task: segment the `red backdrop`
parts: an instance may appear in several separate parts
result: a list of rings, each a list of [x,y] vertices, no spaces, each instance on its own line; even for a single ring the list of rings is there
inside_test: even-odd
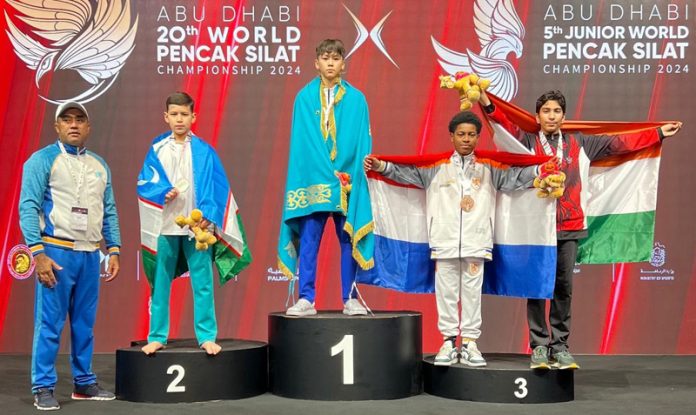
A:
[[[286,171],[292,102],[297,91],[314,76],[314,46],[326,37],[342,38],[350,50],[357,36],[353,15],[369,32],[388,16],[348,59],[346,79],[365,93],[370,107],[375,152],[385,154],[412,154],[444,151],[451,148],[446,125],[459,106],[455,93],[439,89],[438,75],[443,73],[430,37],[454,51],[480,53],[482,46],[474,26],[475,2],[335,1],[131,1],[131,18],[138,16],[134,47],[113,84],[100,96],[86,104],[91,114],[92,133],[87,147],[104,157],[111,167],[123,238],[121,275],[112,283],[102,284],[96,334],[96,351],[109,352],[147,334],[149,289],[140,268],[136,178],[152,137],[166,129],[162,117],[165,96],[176,90],[187,90],[196,100],[197,121],[193,130],[216,147],[226,168],[242,214],[255,262],[234,281],[215,289],[220,337],[267,339],[267,313],[283,309],[288,289],[276,270],[276,248]],[[504,57],[517,73],[518,90],[512,101],[532,111],[535,98],[547,89],[562,89],[568,99],[567,118],[607,120],[684,120],[684,130],[664,146],[660,180],[655,239],[665,256],[665,263],[578,267],[575,282],[571,347],[577,353],[696,353],[696,286],[694,254],[694,223],[690,216],[694,204],[692,124],[696,121],[692,105],[696,78],[687,71],[696,64],[686,38],[652,39],[659,52],[666,52],[670,43],[685,42],[680,55],[645,58],[628,53],[637,39],[627,39],[627,58],[585,55],[571,60],[544,50],[551,47],[544,31],[569,33],[571,26],[661,26],[694,30],[690,14],[694,1],[642,1],[643,15],[630,14],[630,1],[586,1],[583,9],[566,9],[552,1],[519,0],[510,3],[525,30],[520,57],[512,53]],[[5,267],[7,252],[22,241],[17,212],[22,165],[31,153],[55,140],[53,125],[54,104],[45,100],[69,97],[86,89],[86,82],[71,70],[50,70],[36,85],[34,72],[19,58],[10,39],[8,22],[2,17],[0,39],[0,90],[1,196],[0,346],[0,352],[29,352],[32,340],[33,280],[14,280]],[[195,48],[212,44],[207,28],[275,28],[298,27],[300,41],[265,42],[274,57],[278,47],[299,45],[295,61],[252,63],[239,51],[240,62],[175,63],[166,58],[157,62],[157,46],[176,44],[160,42],[164,32],[176,40],[177,26],[196,34],[187,35],[181,44]],[[484,297],[482,351],[526,351],[525,303],[520,299]],[[373,309],[422,311],[424,318],[424,351],[433,351],[439,346],[434,295],[409,295],[363,286],[361,292]],[[317,308],[340,309],[338,246],[332,231],[328,231],[320,252]],[[173,283],[171,337],[192,337],[191,291],[185,278]],[[553,65],[619,65],[634,65],[634,73],[601,73],[598,67],[567,73],[553,73]],[[20,11],[4,2],[4,14],[22,33],[32,34]],[[201,65],[208,73],[168,74],[166,69]],[[241,40],[227,43],[245,48],[252,44]],[[481,146],[490,147],[487,131]],[[553,42],[567,42],[556,33]],[[606,42],[586,38],[577,42]],[[641,73],[639,64],[651,67]]]

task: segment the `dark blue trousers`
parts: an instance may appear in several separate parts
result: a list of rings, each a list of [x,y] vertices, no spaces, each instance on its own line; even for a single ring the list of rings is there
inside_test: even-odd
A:
[[[300,248],[299,253],[299,296],[314,304],[315,298],[315,288],[317,261],[318,252],[326,222],[332,214],[331,212],[317,212],[299,219]],[[349,299],[352,285],[355,279],[357,264],[352,255],[352,247],[349,234],[343,230],[346,218],[339,213],[334,212],[333,216],[335,227],[341,250],[341,281],[343,303]]]

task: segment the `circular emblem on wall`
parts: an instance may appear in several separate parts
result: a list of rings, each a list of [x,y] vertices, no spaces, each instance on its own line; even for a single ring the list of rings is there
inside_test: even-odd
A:
[[[35,264],[31,250],[25,245],[21,244],[13,247],[10,251],[7,257],[7,264],[10,274],[15,278],[21,280],[27,279],[34,272]]]

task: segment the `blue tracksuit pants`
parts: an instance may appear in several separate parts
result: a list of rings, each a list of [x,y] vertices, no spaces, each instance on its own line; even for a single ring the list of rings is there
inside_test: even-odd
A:
[[[71,350],[70,361],[72,369],[73,381],[76,386],[83,386],[96,382],[96,376],[92,371],[91,363],[93,352],[93,328],[95,323],[99,289],[100,272],[99,252],[82,252],[45,245],[45,253],[64,269],[53,271],[58,283],[52,288],[45,287],[36,280],[34,322],[34,336],[32,348],[32,388],[34,392],[40,388],[54,388],[57,380],[55,365],[61,334],[67,314],[70,316],[71,340]]]
[[[299,256],[299,298],[304,298],[313,304],[315,300],[315,288],[317,261],[318,252],[326,222],[332,214],[331,212],[317,212],[310,215],[299,218],[299,233],[300,237]],[[346,218],[337,212],[333,216],[335,227],[341,250],[341,275],[342,297],[344,303],[349,299],[351,288],[354,281],[358,265],[352,256],[352,247],[349,234],[343,230]]]

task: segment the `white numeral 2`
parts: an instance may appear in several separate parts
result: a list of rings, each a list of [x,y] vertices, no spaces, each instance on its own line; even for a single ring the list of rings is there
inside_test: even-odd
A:
[[[520,377],[515,380],[514,383],[518,386],[518,390],[514,392],[514,396],[520,399],[524,398],[527,396],[528,392],[527,386],[527,382],[525,378]]]
[[[345,335],[342,340],[331,348],[331,356],[335,356],[340,353],[343,353],[343,384],[348,385],[354,384],[353,355],[353,335]]]
[[[172,381],[167,388],[166,392],[169,393],[185,392],[187,388],[183,385],[179,385],[179,382],[184,378],[185,374],[185,369],[180,365],[176,364],[171,366],[167,369],[167,374],[172,374],[177,371],[177,375]]]

